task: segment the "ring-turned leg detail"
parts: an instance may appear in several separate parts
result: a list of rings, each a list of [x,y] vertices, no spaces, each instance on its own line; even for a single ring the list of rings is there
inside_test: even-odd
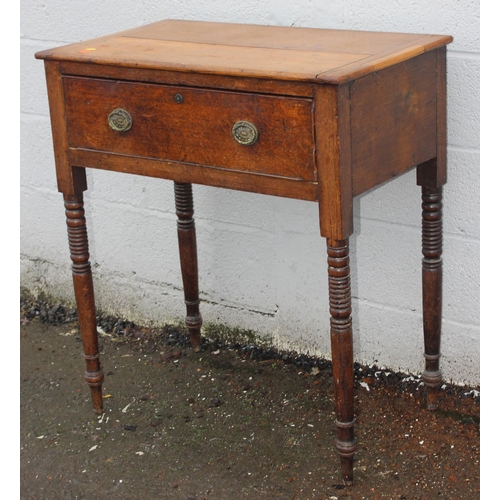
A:
[[[334,396],[337,419],[337,437],[336,446],[341,459],[341,466],[343,481],[349,484],[353,481],[353,460],[357,446],[354,434],[354,381],[353,358],[353,345],[351,311],[351,296],[348,240],[328,240],[327,252],[328,256],[329,296],[331,335],[332,363],[334,386]]]
[[[186,325],[189,332],[192,347],[196,353],[201,350],[201,345],[200,347],[202,319],[199,309],[198,271],[196,234],[195,229],[192,188],[191,183],[182,183],[174,182],[176,212],[178,219],[177,223],[179,250],[186,308],[187,312],[186,319]]]
[[[93,406],[97,413],[101,413],[103,408],[102,391],[102,385],[104,377],[99,360],[95,307],[91,267],[89,260],[89,250],[85,216],[84,209],[83,196],[81,193],[73,195],[64,195],[68,235],[72,266],[73,280],[80,328],[86,365],[85,379],[90,387]]]
[[[441,372],[439,368],[442,304],[442,188],[430,188],[422,186],[422,251],[423,255],[422,266],[423,316],[425,355],[425,369],[423,376],[427,392],[427,408],[433,410],[437,408],[437,395],[442,382]]]

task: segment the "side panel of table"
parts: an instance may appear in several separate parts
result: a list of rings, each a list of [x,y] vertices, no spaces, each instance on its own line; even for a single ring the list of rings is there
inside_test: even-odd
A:
[[[424,162],[436,157],[437,153],[438,59],[438,51],[434,50],[410,60],[361,78],[351,83],[350,95],[351,103],[352,181],[353,197],[360,194],[397,176]]]

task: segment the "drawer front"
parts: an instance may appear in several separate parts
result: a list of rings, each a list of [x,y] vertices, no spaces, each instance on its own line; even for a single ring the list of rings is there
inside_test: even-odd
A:
[[[202,89],[187,87],[126,82],[75,77],[63,77],[69,147],[180,162],[310,181],[317,180],[314,161],[313,108],[311,99]]]

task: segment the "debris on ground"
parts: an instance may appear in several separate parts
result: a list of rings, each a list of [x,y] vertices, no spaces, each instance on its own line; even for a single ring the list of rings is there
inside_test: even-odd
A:
[[[185,328],[175,324],[153,329],[102,314],[98,316],[100,352],[104,373],[104,414],[96,415],[92,410],[89,390],[83,378],[85,368],[75,309],[25,297],[21,301],[21,497],[45,499],[94,498],[217,499],[326,499],[351,500],[461,498],[479,498],[479,388],[442,384],[439,410],[430,413],[425,408],[425,391],[420,375],[394,372],[382,366],[355,365],[355,406],[358,447],[354,466],[355,484],[347,487],[341,481],[335,443],[335,415],[332,397],[331,362],[296,353],[283,352],[240,339],[203,338],[201,354],[192,352]]]

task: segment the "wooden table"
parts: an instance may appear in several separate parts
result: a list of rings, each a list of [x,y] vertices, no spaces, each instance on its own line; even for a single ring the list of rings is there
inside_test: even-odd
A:
[[[328,278],[337,444],[344,481],[352,482],[355,449],[353,400],[354,391],[349,252],[348,240],[353,230],[352,198],[415,167],[422,192],[423,306],[426,383],[428,407],[434,409],[442,375],[439,370],[442,286],[442,187],[446,179],[446,45],[453,40],[448,36],[276,27],[168,20],[120,33],[37,53],[36,57],[45,61],[58,187],[64,195],[75,292],[86,363],[85,377],[90,387],[95,411],[102,412],[102,372],[99,361],[94,299],[83,198],[87,186],[85,168],[95,168],[174,180],[180,256],[187,314],[186,321],[193,349],[199,350],[202,321],[199,309],[197,255],[193,210],[192,183],[319,202],[319,230],[327,242]]]

